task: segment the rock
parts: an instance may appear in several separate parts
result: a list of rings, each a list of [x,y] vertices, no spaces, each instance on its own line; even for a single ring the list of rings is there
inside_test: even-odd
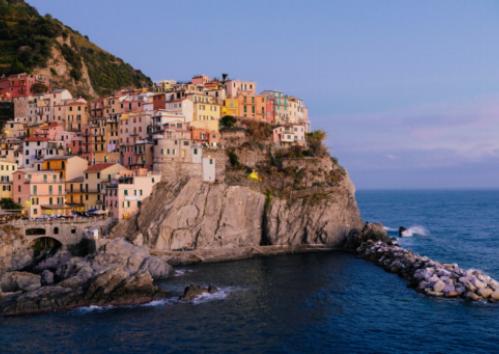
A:
[[[0,287],[3,292],[29,291],[35,290],[41,287],[41,280],[39,275],[34,274],[26,272],[8,272],[3,275],[0,279]]]
[[[464,294],[464,296],[467,300],[468,299],[472,301],[477,301],[481,300],[481,297],[475,293],[471,291],[469,291]]]
[[[154,280],[165,279],[169,277],[173,274],[173,268],[169,264],[162,260],[156,257],[147,257],[144,262],[143,267],[145,269],[149,272]]]
[[[180,179],[175,182],[161,182],[155,188],[155,193],[144,202],[140,212],[124,226],[117,228],[127,238],[138,244],[143,244],[156,251],[171,251],[250,247],[264,245],[282,245],[291,246],[314,245],[341,246],[351,231],[356,230],[359,234],[363,226],[354,197],[354,188],[346,175],[334,189],[329,189],[313,203],[306,203],[307,199],[318,195],[315,186],[313,191],[303,190],[299,192],[304,196],[297,197],[292,204],[288,198],[267,197],[264,190],[238,185],[230,185],[223,183],[210,184],[204,183],[198,178]],[[319,159],[315,165],[324,164],[324,170],[335,168],[329,159]]]
[[[476,291],[476,287],[472,281],[473,280],[471,280],[473,276],[471,275],[467,275],[463,277],[461,277],[459,278],[459,282],[470,291],[472,292]]]
[[[494,291],[492,289],[485,287],[483,288],[479,288],[478,290],[478,294],[485,299],[489,298],[493,293]]]
[[[491,295],[490,298],[495,301],[499,301],[499,290],[494,291]]]
[[[47,270],[44,270],[41,275],[41,284],[44,285],[52,285],[54,282],[54,275],[51,271]]]
[[[0,312],[7,314],[21,314],[63,309],[76,306],[116,304],[134,304],[148,302],[164,294],[154,283],[154,278],[161,279],[169,276],[172,271],[170,266],[156,257],[150,255],[145,247],[138,247],[122,239],[102,239],[101,245],[96,254],[86,257],[72,257],[68,259],[63,253],[45,261],[39,266],[44,269],[41,276],[35,274],[19,272],[12,272],[4,274],[0,280],[0,288],[4,291],[12,292],[20,290],[24,291],[0,299]]]
[[[482,281],[477,278],[479,277],[472,277],[470,280],[473,285],[478,289],[481,289],[486,287],[488,285]]]
[[[200,296],[206,293],[213,293],[217,291],[217,288],[214,287],[210,285],[207,287],[205,287],[198,285],[191,284],[184,289],[184,293],[179,298],[179,300],[186,301],[191,301]]]
[[[433,290],[438,293],[442,293],[445,288],[446,288],[446,284],[441,280],[438,280],[437,282],[433,284]]]
[[[398,234],[401,238],[403,235],[404,231],[407,231],[407,228],[402,226],[400,226],[398,230]]]

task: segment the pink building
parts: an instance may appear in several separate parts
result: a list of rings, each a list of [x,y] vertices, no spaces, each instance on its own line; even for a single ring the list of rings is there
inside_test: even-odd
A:
[[[23,73],[0,78],[0,97],[3,97],[7,99],[12,99],[17,97],[28,96],[33,94],[32,90],[33,86],[38,85],[42,85],[48,88],[49,86],[48,80],[44,77],[40,75],[34,75]]]
[[[29,217],[39,217],[43,215],[68,215],[71,210],[65,206],[65,184],[63,178],[60,177],[58,172],[52,171],[18,170],[13,175],[13,200],[17,203],[23,206],[24,210]]]
[[[135,170],[134,176],[116,179],[106,185],[104,193],[104,203],[106,210],[108,210],[111,216],[119,220],[128,219],[138,212],[144,199],[148,197],[152,192],[154,185],[160,181],[161,177],[160,173],[153,173],[143,169]]]

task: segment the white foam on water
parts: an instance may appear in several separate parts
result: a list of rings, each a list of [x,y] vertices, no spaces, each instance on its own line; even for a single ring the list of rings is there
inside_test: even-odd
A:
[[[422,236],[427,236],[429,233],[428,228],[427,230],[424,226],[418,225],[413,225],[402,232],[401,236],[403,237]]]
[[[174,277],[178,277],[183,276],[189,273],[193,272],[193,270],[189,269],[176,269],[174,272]]]
[[[193,300],[192,301],[193,304],[199,304],[212,301],[223,300],[232,292],[234,291],[234,288],[230,287],[226,287],[222,288],[218,288],[214,293],[204,293]]]
[[[103,306],[91,305],[89,306],[81,307],[76,309],[76,311],[83,314],[95,312],[101,312],[109,310],[115,307],[110,305],[108,306]]]
[[[164,299],[160,299],[151,301],[151,302],[140,305],[137,306],[141,307],[156,307],[168,305],[178,302],[177,298],[166,298]]]
[[[386,226],[383,226],[384,230],[388,232],[392,232],[399,231],[397,230],[399,229]]]

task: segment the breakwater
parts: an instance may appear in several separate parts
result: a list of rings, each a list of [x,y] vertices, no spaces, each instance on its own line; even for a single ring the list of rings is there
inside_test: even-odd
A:
[[[367,240],[359,245],[355,250],[358,255],[381,266],[387,271],[397,274],[408,281],[413,287],[425,294],[431,296],[449,298],[462,298],[474,301],[480,301],[499,302],[499,282],[479,270],[473,269],[462,269],[456,264],[444,264],[426,257],[414,253],[402,247],[393,241],[386,242],[381,240]]]

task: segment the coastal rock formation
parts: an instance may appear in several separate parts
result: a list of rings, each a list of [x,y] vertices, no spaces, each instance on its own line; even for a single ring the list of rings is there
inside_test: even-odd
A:
[[[499,282],[480,271],[475,269],[462,269],[456,264],[443,264],[427,257],[418,255],[400,246],[381,231],[377,225],[367,225],[361,233],[353,232],[346,245],[348,249],[353,249],[360,256],[382,266],[385,270],[399,275],[408,281],[410,285],[426,295],[438,297],[453,298],[458,297],[474,301],[482,300],[492,302],[499,302]]]
[[[40,274],[26,272],[12,271],[3,274],[0,281],[0,313],[7,315],[27,314],[64,309],[80,306],[97,305],[134,304],[148,302],[164,294],[154,283],[155,280],[163,279],[171,275],[172,269],[169,265],[155,257],[150,255],[146,248],[135,246],[122,239],[101,241],[96,253],[81,257],[73,257],[66,251],[60,251],[52,257],[37,264],[33,271]]]
[[[175,184],[161,183],[157,185],[154,193],[144,204],[139,214],[127,224],[118,226],[112,233],[116,236],[126,235],[129,240],[139,245],[146,245],[155,251],[180,251],[272,245],[296,246],[301,245],[325,245],[333,247],[341,245],[350,231],[362,225],[350,181],[346,176],[345,182],[317,197],[316,191],[305,193],[293,200],[269,196],[248,186],[203,183],[200,179],[192,178]]]
[[[10,270],[16,270],[25,268],[33,262],[34,256],[32,248],[30,246],[30,242],[24,237],[22,235],[18,229],[7,224],[0,226],[0,274]]]
[[[218,289],[215,287],[210,285],[205,287],[206,286],[194,285],[196,284],[191,284],[185,288],[183,293],[179,298],[179,300],[184,301],[191,301],[203,295],[204,294],[210,294],[215,293]]]

